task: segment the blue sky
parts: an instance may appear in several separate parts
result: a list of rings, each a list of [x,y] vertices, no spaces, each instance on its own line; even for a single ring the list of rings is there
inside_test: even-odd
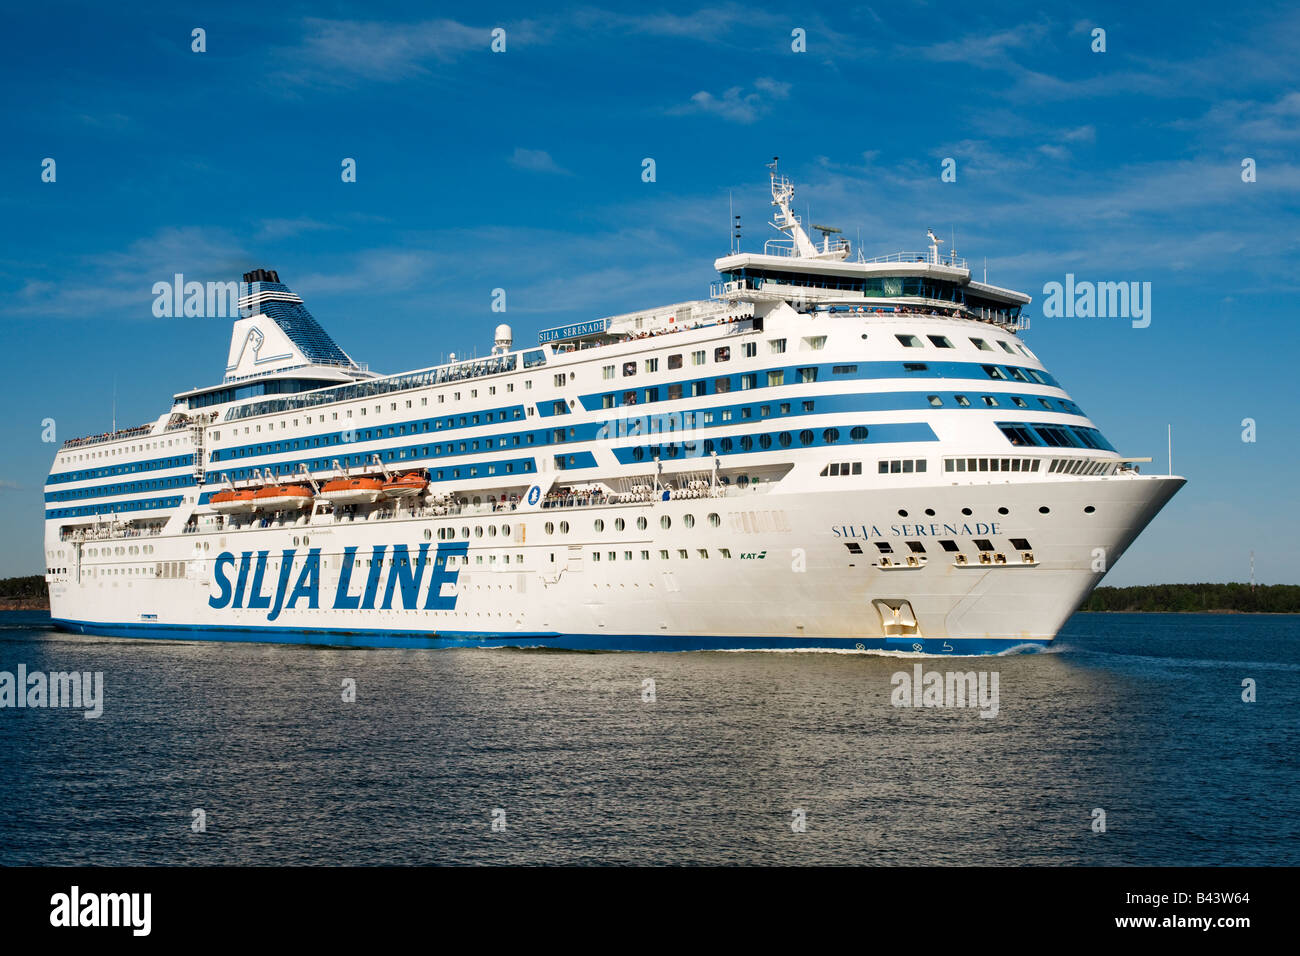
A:
[[[532,4],[263,6],[239,2],[195,7],[28,5],[1,13],[0,277],[6,376],[0,439],[0,576],[42,569],[42,485],[54,448],[41,442],[41,420],[55,418],[59,440],[108,429],[115,381],[119,426],[155,419],[176,391],[220,380],[229,336],[228,319],[155,319],[151,285],[178,272],[198,281],[234,279],[252,266],[274,267],[347,351],[376,370],[396,372],[491,346],[491,290],[504,287],[517,344],[547,326],[707,295],[713,259],[727,251],[729,193],[751,250],[770,236],[764,163],[776,154],[798,185],[797,210],[840,227],[870,255],[920,247],[930,226],[994,282],[1033,294],[1027,341],[1122,453],[1165,461],[1166,423],[1174,426],[1175,468],[1191,481],[1114,569],[1107,584],[1246,579],[1252,548],[1261,583],[1300,579],[1300,522],[1296,510],[1296,266],[1300,243],[1300,96],[1294,52],[1300,45],[1300,10],[1286,4],[1066,4],[944,5],[901,1],[875,7],[735,4],[563,8],[540,14]],[[1069,273],[1080,279],[1152,283],[1152,325],[1139,330],[1123,319],[1042,318],[1043,285]],[[943,158],[956,159],[957,182],[939,181]],[[343,158],[357,160],[357,182],[340,181]],[[489,51],[494,27],[506,29],[506,52]],[[207,53],[191,52],[193,28],[206,30]],[[57,182],[41,182],[43,158],[56,159]],[[1243,158],[1256,160],[1257,182],[1242,182]],[[1242,442],[1242,419],[1256,420],[1257,441]],[[641,181],[645,157],[656,160],[656,182]],[[792,30],[805,30],[807,52],[792,51]],[[1091,51],[1096,27],[1106,29],[1106,52]]]

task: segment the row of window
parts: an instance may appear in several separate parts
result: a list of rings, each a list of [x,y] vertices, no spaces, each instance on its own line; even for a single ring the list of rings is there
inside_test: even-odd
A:
[[[1000,458],[970,458],[945,458],[944,467],[945,472],[1038,472],[1040,467],[1040,459]]]
[[[721,453],[728,453],[738,450],[742,452],[771,449],[775,445],[783,449],[791,447],[795,436],[790,432],[741,436],[737,438],[725,437],[717,439],[706,438],[701,441],[658,444],[650,446],[636,446],[631,449],[631,460],[638,462],[665,457],[669,458],[699,456],[710,456],[715,450]],[[842,434],[839,428],[832,427],[822,430],[821,438],[822,444],[835,444],[841,440]],[[849,432],[850,440],[864,442],[869,436],[869,429],[865,426],[854,426]],[[817,440],[814,430],[804,429],[797,434],[801,446],[812,446]]]
[[[1041,423],[998,422],[997,426],[1013,446],[1086,448],[1114,452],[1115,450],[1097,429],[1083,426]]]
[[[962,550],[955,540],[940,538],[937,542],[946,553],[957,553]],[[1013,549],[1017,551],[1033,551],[1027,539],[1017,537],[1009,539]],[[906,544],[910,553],[923,554],[928,553],[922,541],[916,540],[906,540]],[[990,539],[973,539],[973,543],[979,551],[994,551],[994,546]],[[874,544],[880,554],[887,555],[895,553],[892,544],[886,541],[875,541]],[[852,554],[863,554],[863,549],[859,542],[845,542],[846,549]]]
[[[1019,343],[1010,343],[1004,340],[994,340],[1004,352],[1015,355],[1017,350],[1031,359],[1035,358],[1029,350]],[[924,344],[920,337],[905,333],[895,334],[896,339],[905,347],[912,348],[925,348]],[[954,344],[947,336],[931,334],[924,336],[934,347],[944,349],[955,349]],[[969,341],[978,349],[984,351],[995,351],[984,338],[971,337]]]
[[[684,560],[690,557],[689,549],[676,549],[676,558]],[[695,550],[698,559],[708,559],[710,555],[708,549],[700,548]],[[658,553],[660,560],[670,560],[671,553],[670,549],[659,549]],[[719,556],[725,559],[730,559],[732,555],[729,548],[720,548],[717,552]],[[649,560],[651,556],[651,550],[639,550],[640,560]],[[614,561],[618,559],[619,552],[615,551],[606,552],[608,561]],[[628,561],[633,560],[633,551],[625,550],[622,554],[622,559]],[[598,562],[602,560],[602,553],[594,550],[591,554],[592,560]]]

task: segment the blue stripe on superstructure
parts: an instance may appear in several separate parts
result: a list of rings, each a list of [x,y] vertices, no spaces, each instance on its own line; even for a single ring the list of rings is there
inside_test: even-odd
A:
[[[1034,650],[1051,644],[1051,638],[948,638],[944,639],[755,637],[747,636],[679,636],[660,633],[639,635],[532,633],[422,629],[323,628],[308,630],[281,627],[176,625],[150,622],[113,623],[54,618],[50,622],[60,630],[117,637],[245,642],[385,648],[541,647],[577,650],[642,651],[789,650],[819,649],[909,652],[946,656],[988,655],[1019,649]]]
[[[732,456],[784,450],[795,446],[795,432],[787,430],[778,432],[749,433],[736,437],[728,436],[721,439],[694,439],[687,441],[658,442],[653,445],[627,446],[612,449],[616,459],[622,464],[630,464],[653,460],[655,453],[675,459],[680,451],[682,458],[707,457],[716,447],[720,455]],[[861,438],[846,437],[846,430],[838,426],[817,430],[803,430],[812,433],[806,444],[800,437],[798,448],[828,447],[837,449],[866,444],[938,441],[938,437],[929,424],[922,422],[910,423],[889,423],[864,426],[867,434]],[[826,432],[833,429],[838,435],[832,440],[827,438]],[[746,449],[743,444],[744,439],[753,439],[753,445]],[[771,439],[767,447],[762,447],[761,440],[764,436]],[[671,437],[673,432],[659,434],[661,438]],[[721,447],[724,442],[734,442],[730,448]],[[782,436],[789,440],[783,444]]]
[[[51,519],[89,516],[148,510],[177,508],[183,501],[183,496],[175,497],[140,499],[87,506],[53,509],[46,510],[45,519]]]
[[[174,456],[129,462],[118,465],[64,472],[53,472],[46,478],[46,485],[51,484],[87,480],[118,475],[133,474],[144,471],[163,470],[173,468],[193,466],[193,453],[180,456]]]
[[[665,391],[672,386],[682,386],[682,399],[691,397],[689,387],[699,382],[714,389],[706,394],[715,394],[717,379],[728,379],[731,392],[744,391],[741,380],[747,376],[755,376],[755,388],[783,387],[800,384],[801,369],[816,369],[816,382],[890,379],[941,378],[969,379],[978,382],[1015,383],[1033,385],[1040,384],[1060,389],[1059,383],[1046,371],[1020,366],[997,365],[990,362],[941,362],[927,361],[919,358],[914,362],[839,362],[789,366],[780,366],[718,374],[700,375],[671,382],[656,382],[645,386],[637,384],[635,375],[618,379],[619,385],[602,392],[584,394],[578,398],[586,410],[597,410],[603,407],[603,396],[612,394],[619,401],[624,391],[643,392],[645,388],[660,389],[660,401],[667,400]],[[784,380],[781,386],[768,386],[767,381],[768,372],[784,372]],[[984,370],[985,366],[1000,368],[1007,377],[1000,379],[991,377]],[[1025,381],[1016,380],[1008,371],[1014,368],[1025,376]],[[835,368],[853,368],[851,373],[835,374]],[[1035,382],[1033,375],[1040,375],[1045,382]]]
[[[186,475],[140,481],[87,487],[45,493],[44,498],[45,502],[82,500],[88,498],[110,497],[118,495],[171,488],[192,487],[197,483],[192,475]]]

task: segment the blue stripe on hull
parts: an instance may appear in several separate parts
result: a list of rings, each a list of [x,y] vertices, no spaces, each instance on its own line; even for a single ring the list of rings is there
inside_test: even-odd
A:
[[[1033,650],[1048,646],[1050,639],[975,638],[965,639],[820,638],[696,636],[658,634],[640,635],[463,632],[459,631],[330,630],[326,629],[307,631],[289,628],[262,627],[252,628],[192,626],[151,623],[106,623],[51,619],[56,628],[75,633],[116,637],[192,641],[225,641],[294,644],[350,647],[411,648],[496,647],[549,647],[559,649],[625,651],[780,650],[812,649],[901,651],[950,656],[995,654],[1018,648]]]

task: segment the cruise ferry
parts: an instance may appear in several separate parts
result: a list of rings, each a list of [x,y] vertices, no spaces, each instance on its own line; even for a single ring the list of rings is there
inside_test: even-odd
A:
[[[1185,479],[1140,473],[1136,458],[1122,457],[1023,340],[1029,296],[980,280],[930,232],[928,250],[864,258],[833,228],[812,239],[792,209],[794,186],[771,164],[773,238],[760,253],[733,250],[719,260],[709,297],[543,330],[535,347],[515,348],[509,326],[497,325],[490,355],[392,375],[376,375],[338,346],[274,270],[247,272],[222,382],[178,394],[152,423],[63,443],[45,486],[47,578],[53,621],[64,630],[114,636],[404,647],[521,646],[616,650],[847,649],[966,655],[1046,645]]]

